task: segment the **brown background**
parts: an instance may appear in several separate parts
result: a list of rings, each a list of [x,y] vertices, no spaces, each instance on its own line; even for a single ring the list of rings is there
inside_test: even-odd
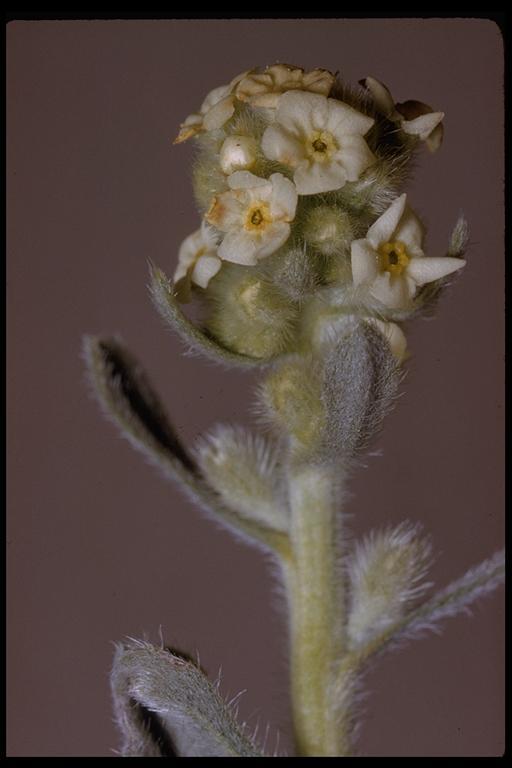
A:
[[[423,153],[409,190],[413,205],[429,224],[430,254],[441,254],[461,208],[472,226],[469,265],[440,305],[435,321],[417,321],[407,330],[412,356],[401,399],[366,465],[351,481],[350,530],[357,537],[370,528],[403,520],[422,521],[440,553],[432,572],[439,587],[500,548],[503,536],[503,50],[499,30],[492,22],[473,20],[366,20],[215,21],[15,22],[8,25],[8,355],[9,445],[8,752],[9,756],[112,755],[119,741],[111,717],[108,678],[114,642],[127,635],[157,640],[160,624],[167,642],[193,652],[214,677],[222,664],[224,694],[232,696],[244,688],[239,713],[262,732],[269,721],[268,747],[290,751],[285,626],[279,594],[263,558],[202,517],[102,420],[85,384],[80,348],[82,333],[119,332],[147,367],[187,442],[217,420],[249,421],[250,392],[258,377],[229,372],[183,355],[183,347],[161,324],[147,297],[147,257],[172,273],[180,241],[198,225],[190,184],[192,146],[170,146],[179,122],[199,105],[206,93],[248,67],[282,61],[337,70],[352,84],[369,73],[389,84],[396,99],[418,98],[446,111],[446,141],[438,155]],[[503,749],[503,590],[477,606],[473,616],[449,620],[441,637],[431,636],[382,659],[369,674],[358,747],[366,755],[499,755]]]

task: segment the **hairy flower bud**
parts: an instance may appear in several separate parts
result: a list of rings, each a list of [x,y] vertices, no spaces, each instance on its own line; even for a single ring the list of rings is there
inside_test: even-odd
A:
[[[320,253],[330,256],[347,253],[354,238],[353,226],[350,215],[338,206],[319,205],[309,212],[304,223],[303,234],[305,241]]]
[[[226,138],[222,146],[220,153],[220,165],[223,172],[228,175],[237,170],[246,170],[251,168],[255,163],[258,151],[258,146],[256,141],[252,136],[231,135]]]
[[[209,313],[206,320],[206,329],[226,347],[236,352],[257,358],[269,358],[290,348],[293,338],[293,331],[298,315],[298,305],[251,268],[226,263],[209,290]]]

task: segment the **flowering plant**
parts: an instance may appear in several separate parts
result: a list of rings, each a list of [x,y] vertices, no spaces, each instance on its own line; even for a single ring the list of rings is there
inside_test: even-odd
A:
[[[134,445],[181,486],[192,499],[249,542],[260,546],[277,561],[288,603],[291,697],[297,750],[299,755],[338,756],[353,754],[354,701],[367,665],[376,654],[432,628],[499,584],[504,574],[503,554],[499,552],[438,593],[427,597],[432,544],[415,522],[373,531],[353,547],[346,542],[342,500],[349,475],[396,399],[408,350],[401,322],[432,310],[449,280],[463,269],[468,226],[462,217],[456,224],[445,254],[429,254],[424,247],[425,228],[401,191],[411,161],[423,141],[432,152],[441,145],[443,114],[415,100],[396,105],[387,87],[371,76],[353,90],[329,72],[278,64],[245,72],[210,92],[198,110],[183,121],[174,143],[195,139],[198,151],[194,169],[194,189],[202,216],[200,226],[182,243],[172,281],[158,267],[151,266],[151,294],[157,310],[190,348],[230,367],[260,367],[265,375],[257,396],[267,433],[256,435],[239,426],[216,425],[191,452],[180,442],[159,400],[136,361],[118,340],[87,337],[85,347],[91,375],[100,403]],[[135,640],[118,645],[112,677],[116,717],[123,735],[123,754],[157,756],[258,755],[258,750],[211,683],[187,655]],[[193,325],[181,307],[190,300],[202,306],[202,324]]]

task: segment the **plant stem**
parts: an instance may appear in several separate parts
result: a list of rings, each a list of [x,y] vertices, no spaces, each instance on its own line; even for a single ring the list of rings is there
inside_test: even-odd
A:
[[[344,626],[343,608],[344,592],[343,578],[340,566],[341,555],[340,516],[341,473],[339,468],[315,466],[293,465],[289,474],[289,487],[291,514],[291,558],[285,566],[285,580],[289,605],[291,688],[294,725],[298,754],[306,756],[341,756],[349,753],[347,696],[335,686],[335,671],[342,655]]]

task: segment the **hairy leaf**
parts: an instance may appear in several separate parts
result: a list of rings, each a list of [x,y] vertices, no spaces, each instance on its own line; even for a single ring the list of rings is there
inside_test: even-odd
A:
[[[350,591],[351,604],[348,619],[347,632],[351,646],[356,648],[362,646],[402,618],[411,601],[423,594],[430,584],[423,580],[429,565],[431,549],[428,539],[421,538],[419,528],[403,522],[399,526],[381,531],[372,531],[362,542],[357,544],[349,563]]]
[[[270,548],[282,549],[287,546],[286,539],[280,530],[249,519],[223,504],[219,495],[208,485],[192,457],[181,443],[159,399],[138,362],[117,339],[87,336],[84,340],[84,353],[94,391],[106,415],[111,418],[134,447],[142,452],[148,460],[162,470],[167,477],[179,483],[181,487],[192,500],[233,531]]]
[[[218,425],[202,438],[197,450],[198,460],[203,472],[210,485],[217,491],[227,505],[246,517],[264,525],[284,532],[288,532],[288,505],[284,480],[279,464],[278,448],[267,438],[252,433],[240,426]]]
[[[504,551],[499,551],[476,567],[470,569],[461,577],[416,608],[391,627],[370,641],[366,646],[350,655],[356,664],[363,662],[375,654],[386,649],[391,649],[405,641],[423,636],[428,631],[438,632],[441,620],[465,611],[469,613],[469,606],[480,598],[490,593],[504,581],[505,573],[505,558]]]
[[[171,283],[162,270],[152,265],[150,265],[150,292],[155,307],[167,325],[178,334],[187,345],[190,352],[200,354],[216,362],[232,366],[244,368],[250,368],[264,365],[265,361],[245,355],[233,352],[223,347],[197,327],[185,316],[173,292]]]
[[[260,754],[234,718],[233,712],[199,668],[187,657],[163,648],[158,648],[146,642],[132,640],[117,646],[111,676],[111,684],[116,722],[122,734],[121,754],[125,756],[144,757],[227,757],[231,756],[252,757]]]

